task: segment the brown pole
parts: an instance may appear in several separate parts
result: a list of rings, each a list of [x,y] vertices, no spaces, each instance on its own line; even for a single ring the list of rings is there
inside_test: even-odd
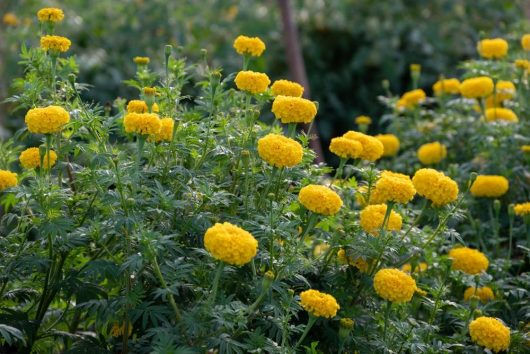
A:
[[[277,0],[280,8],[283,26],[283,30],[285,41],[285,45],[289,70],[293,80],[301,84],[304,88],[304,98],[310,98],[310,86],[308,80],[301,48],[298,36],[297,28],[294,19],[293,11],[289,0]],[[316,154],[316,163],[324,162],[324,157],[318,133],[317,122],[314,120],[310,134],[311,133],[310,145]],[[309,127],[308,125],[304,126],[304,130],[308,131]]]

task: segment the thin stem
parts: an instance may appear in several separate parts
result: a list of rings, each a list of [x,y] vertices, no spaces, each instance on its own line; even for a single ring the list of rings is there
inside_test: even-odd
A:
[[[379,237],[381,237],[383,240],[386,234],[387,225],[393,208],[395,203],[393,202],[388,202],[387,207],[382,225],[381,226]],[[369,273],[370,277],[373,276],[379,265],[379,263],[386,249],[386,247],[390,239],[389,239],[385,241],[384,247],[382,247],[381,251],[380,251],[378,256],[372,265],[371,269]]]
[[[386,336],[388,325],[388,321],[391,309],[392,303],[391,301],[387,301],[386,307],[384,315],[384,322],[383,337],[383,341],[386,341]]]
[[[169,288],[163,276],[157,260],[157,256],[153,256],[153,264],[156,276],[157,276],[161,284],[166,291],[168,291],[167,296],[167,298],[172,308],[175,315],[176,320],[179,321],[181,318],[181,314],[179,309],[176,303],[172,293],[169,292]]]
[[[219,262],[215,275],[212,286],[212,291],[208,300],[208,305],[212,305],[215,301],[217,294],[219,282],[224,266],[224,262]]]
[[[308,320],[308,322],[304,331],[302,335],[294,347],[294,352],[296,352],[296,350],[303,341],[315,323],[317,319],[318,318],[310,314]]]

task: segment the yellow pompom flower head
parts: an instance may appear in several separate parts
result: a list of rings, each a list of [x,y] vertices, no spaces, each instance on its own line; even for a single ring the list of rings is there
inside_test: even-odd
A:
[[[150,58],[148,57],[144,57],[138,56],[133,58],[134,63],[138,65],[139,66],[146,66],[149,64],[150,60]]]
[[[343,204],[342,200],[338,194],[326,186],[312,184],[304,187],[300,191],[298,197],[299,202],[307,209],[314,213],[327,216],[338,213]]]
[[[6,26],[10,26],[14,27],[18,25],[19,24],[19,20],[15,14],[11,12],[7,12],[9,13],[5,13],[2,19],[2,21]]]
[[[400,147],[400,141],[398,137],[392,134],[380,134],[375,136],[375,138],[379,140],[383,145],[384,148],[383,157],[391,157],[397,155],[398,152]]]
[[[18,183],[17,174],[10,171],[0,169],[0,192],[5,190],[9,188],[15,187]]]
[[[167,117],[165,118],[160,119],[160,130],[156,133],[154,135],[150,136],[150,140],[156,142],[171,142],[173,138],[174,124],[174,122],[173,118]]]
[[[459,270],[465,273],[472,275],[478,274],[486,271],[489,265],[489,261],[487,257],[481,252],[475,249],[464,247],[460,247],[451,249],[448,255],[451,260],[452,258],[452,270]]]
[[[493,92],[494,88],[494,84],[492,79],[488,77],[483,76],[481,77],[470,78],[463,81],[460,85],[460,94],[466,98],[484,98],[488,96]]]
[[[375,161],[379,159],[383,156],[384,152],[384,147],[383,143],[376,138],[365,134],[360,132],[353,131],[349,131],[343,135],[343,137],[351,140],[358,141],[362,146],[362,150],[359,156],[362,160],[371,161]]]
[[[234,41],[233,46],[237,53],[241,55],[257,57],[261,56],[264,51],[265,51],[266,47],[265,43],[258,37],[248,37],[243,35],[239,35]]]
[[[285,124],[296,123],[311,123],[317,114],[317,107],[315,103],[309,100],[303,98],[278,95],[274,100],[272,106],[272,112],[278,120]]]
[[[61,22],[64,18],[64,13],[62,9],[56,8],[43,8],[43,9],[38,10],[37,15],[39,22],[44,23],[56,23]]]
[[[492,175],[479,175],[475,180],[472,185],[470,189],[471,194],[476,197],[484,197],[495,198],[499,197],[503,195],[508,191],[509,187],[509,182],[506,178],[502,176]]]
[[[59,106],[49,106],[42,108],[33,108],[28,111],[25,117],[25,122],[27,125],[30,132],[38,134],[51,134],[60,131],[64,125],[70,121],[70,115],[65,109]]]
[[[279,96],[280,95],[285,96],[298,97],[302,97],[304,90],[303,86],[295,82],[287,80],[276,80],[271,87],[272,94],[275,96]]]
[[[316,321],[319,317],[332,318],[336,316],[337,312],[340,308],[340,306],[337,301],[332,295],[318,291],[318,290],[311,289],[302,292],[300,295],[300,304],[303,309],[307,311],[309,315],[308,322],[304,331],[298,342],[296,344],[294,348],[297,348],[303,341]]]
[[[71,41],[66,37],[51,35],[46,35],[40,38],[40,47],[45,51],[49,52],[54,55],[68,51],[71,45]]]
[[[460,92],[460,82],[458,79],[454,78],[449,78],[451,79],[441,79],[434,84],[432,88],[434,93],[436,96],[440,96],[445,94],[448,95],[459,94]]]
[[[161,123],[160,119],[158,115],[153,113],[127,113],[123,119],[123,123],[126,133],[135,133],[142,136],[147,136],[154,135],[158,134],[161,128]]]
[[[405,204],[412,200],[416,194],[416,190],[409,176],[402,174],[389,171],[383,171],[378,179],[370,196],[369,204],[398,203]]]
[[[412,298],[417,288],[415,280],[408,274],[398,269],[380,269],[375,275],[373,285],[376,292],[381,298],[393,303],[405,303],[411,301]]]
[[[330,151],[342,159],[354,159],[359,157],[363,150],[362,144],[360,142],[342,137],[334,137],[331,141],[329,148]]]
[[[258,154],[264,161],[273,166],[278,168],[287,167],[292,167],[298,164],[302,161],[303,153],[303,148],[297,141],[278,134],[269,134],[258,140]]]
[[[402,216],[390,209],[390,215],[386,217],[388,206],[385,204],[377,204],[375,205],[369,205],[360,211],[360,225],[364,231],[374,236],[378,236],[382,228],[384,227],[386,231],[397,231],[401,230],[402,224]]]
[[[524,51],[530,51],[530,34],[526,34],[521,37],[521,45]]]
[[[457,183],[449,177],[445,176],[444,173],[431,169],[424,168],[417,171],[412,179],[415,188],[418,194],[431,201],[434,207],[440,207],[457,200],[459,189]]]
[[[19,159],[21,165],[26,169],[34,169],[40,167],[42,161],[42,166],[44,166],[44,169],[49,169],[50,166],[54,166],[56,162],[57,158],[57,154],[52,150],[49,151],[49,153],[44,152],[41,157],[40,149],[36,147],[32,147],[25,150],[20,154]]]
[[[442,161],[446,157],[447,153],[446,146],[438,142],[431,142],[433,143],[428,143],[421,146],[417,151],[417,156],[420,162],[425,165],[431,165],[436,164]]]
[[[426,100],[426,93],[421,89],[414,89],[416,90],[409,91],[403,94],[397,103],[397,108],[400,109],[411,109],[417,106]]]
[[[485,118],[487,122],[501,121],[514,123],[518,122],[518,118],[516,114],[511,109],[503,108],[488,108],[485,112]]]
[[[364,115],[360,115],[355,118],[355,124],[357,124],[361,132],[366,133],[368,130],[369,125],[373,124],[372,123],[372,119],[368,116]]]
[[[146,102],[141,100],[130,100],[127,106],[127,113],[147,113],[150,111]],[[151,111],[155,113],[159,112],[159,108],[157,104],[153,103],[151,107]]]
[[[528,202],[524,203],[516,204],[514,207],[514,211],[515,215],[522,216],[526,216],[530,215],[530,202]]]
[[[481,287],[477,289],[476,287],[469,287],[465,290],[464,295],[464,301],[468,301],[473,297],[477,297],[482,303],[486,303],[492,300],[494,300],[495,297],[493,292],[491,288],[489,287]]]
[[[469,333],[473,342],[490,350],[496,353],[508,350],[510,346],[510,330],[506,325],[496,318],[482,316],[472,321],[469,325]]]
[[[206,249],[214,258],[230,265],[241,266],[250,262],[255,256],[257,252],[258,241],[247,231],[228,222],[221,223],[217,223],[206,231],[204,238],[204,244]]]
[[[485,39],[480,41],[477,45],[477,49],[481,57],[488,59],[499,59],[504,57],[507,55],[509,46],[507,41],[503,39],[499,38],[493,39]]]
[[[235,82],[238,89],[252,94],[257,94],[264,93],[267,89],[270,83],[270,80],[266,74],[252,71],[241,71],[236,75]]]

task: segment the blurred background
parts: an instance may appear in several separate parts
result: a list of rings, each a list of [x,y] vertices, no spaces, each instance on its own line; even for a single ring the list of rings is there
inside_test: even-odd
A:
[[[355,127],[354,118],[362,113],[374,119],[371,134],[380,130],[377,121],[385,108],[377,102],[377,96],[385,93],[381,82],[388,79],[391,92],[398,94],[410,88],[409,64],[414,63],[422,65],[421,85],[429,95],[431,86],[441,74],[448,76],[458,75],[457,62],[476,56],[476,41],[483,36],[508,36],[513,32],[521,33],[529,6],[528,1],[488,0],[475,1],[453,0],[394,0],[390,1],[354,0],[292,0],[291,4],[311,90],[311,99],[319,102],[318,128],[323,147],[327,146],[331,138]],[[254,66],[254,70],[265,71],[272,79],[289,78],[281,16],[277,0],[252,1],[248,0],[74,0],[62,1],[0,0],[0,100],[17,93],[10,88],[13,79],[22,73],[17,63],[21,45],[38,45],[38,26],[35,13],[42,7],[61,7],[66,15],[58,34],[69,37],[73,43],[70,53],[75,54],[79,68],[79,81],[91,85],[84,97],[104,105],[118,97],[131,98],[133,94],[122,82],[134,76],[135,66],[131,59],[135,56],[150,56],[155,69],[162,67],[164,44],[179,47],[178,53],[192,61],[202,59],[205,51],[211,66],[222,66],[225,76],[241,67],[241,58],[233,51],[232,42],[237,35],[259,36],[266,42],[267,50]],[[0,108],[0,122],[5,132],[16,126],[23,114],[4,104]]]

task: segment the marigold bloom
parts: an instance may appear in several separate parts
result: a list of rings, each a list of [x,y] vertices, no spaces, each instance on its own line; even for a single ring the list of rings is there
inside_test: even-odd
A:
[[[416,190],[419,195],[424,197],[431,201],[434,207],[443,206],[456,200],[458,196],[459,189],[456,182],[442,172],[437,171],[433,169],[424,168],[417,171],[412,179],[412,181]]]
[[[476,197],[499,197],[503,195],[508,191],[509,187],[509,182],[506,178],[502,176],[492,175],[479,175],[473,183],[470,189],[471,194]]]
[[[529,70],[530,68],[530,61],[523,59],[516,59],[514,62],[515,67],[519,69],[525,70]]]
[[[154,87],[144,87],[143,89],[143,93],[147,96],[155,96],[156,94],[156,88]]]
[[[380,134],[375,136],[375,138],[379,140],[383,145],[384,149],[383,156],[385,157],[389,157],[397,155],[398,152],[400,147],[400,141],[398,137],[392,134]]]
[[[258,241],[250,233],[243,229],[228,222],[221,223],[217,223],[206,231],[204,238],[204,244],[207,251],[216,259],[232,265],[241,266],[251,261],[257,253]]]
[[[505,57],[507,54],[509,45],[507,41],[503,39],[499,38],[493,39],[486,39],[479,41],[477,45],[477,49],[481,57],[488,59],[499,59]]]
[[[481,98],[489,96],[493,92],[494,86],[493,80],[488,77],[482,76],[480,77],[470,78],[463,81],[460,85],[460,94],[466,98]]]
[[[491,122],[495,121],[518,122],[518,118],[516,114],[511,109],[503,108],[490,108],[485,110],[485,117],[486,121]]]
[[[3,17],[3,23],[8,26],[17,26],[19,23],[19,21],[17,17],[14,13],[10,12],[7,12]]]
[[[340,157],[344,159],[354,159],[359,158],[363,151],[363,147],[361,143],[355,140],[348,139],[343,137],[334,137],[331,141],[329,148],[331,152]]]
[[[292,167],[298,164],[302,161],[303,153],[303,147],[296,141],[283,135],[273,134],[269,134],[258,140],[258,153],[261,158],[269,164],[276,167]]]
[[[425,92],[421,89],[414,89],[416,90],[409,91],[403,94],[397,104],[398,109],[399,108],[412,108],[418,105],[426,100],[426,96]]]
[[[0,169],[0,192],[9,188],[14,187],[18,184],[17,174],[10,171]]]
[[[373,283],[375,291],[381,298],[394,303],[402,303],[409,302],[412,298],[417,288],[415,280],[408,274],[398,269],[381,269],[375,274]]]
[[[523,216],[530,215],[530,202],[528,202],[524,203],[517,204],[514,206],[514,210],[515,214],[519,216]]]
[[[363,149],[359,157],[364,160],[369,161],[376,161],[383,156],[384,150],[384,145],[376,138],[359,132],[353,131],[349,131],[342,136],[345,138],[357,141],[361,143]]]
[[[70,121],[70,114],[60,106],[49,106],[42,108],[33,108],[28,111],[25,117],[25,123],[27,124],[29,132],[40,134],[48,134],[60,131],[64,125]]]
[[[451,79],[443,79],[436,82],[432,87],[433,91],[436,96],[439,96],[443,94],[459,94],[460,92],[460,82],[458,79],[454,78],[449,78]]]
[[[369,125],[372,123],[372,119],[368,116],[364,115],[362,115],[355,118],[355,123],[358,125]]]
[[[276,80],[271,87],[272,94],[275,96],[279,96],[280,95],[285,96],[298,97],[302,97],[304,90],[303,86],[295,82],[287,80]]]
[[[469,331],[471,338],[474,342],[495,352],[506,351],[510,346],[510,329],[497,319],[495,318],[482,316],[472,321],[469,325]]]
[[[68,38],[60,36],[50,35],[46,35],[40,38],[40,46],[43,50],[47,51],[58,52],[66,52],[70,48],[71,42]]]
[[[438,163],[446,157],[447,153],[446,146],[438,142],[431,142],[433,143],[428,143],[421,146],[417,151],[417,156],[420,162],[425,165],[430,165]]]
[[[451,249],[448,255],[452,260],[452,270],[459,270],[465,273],[473,275],[481,273],[486,271],[489,265],[489,262],[486,256],[481,252],[475,249],[464,247],[460,247]]]
[[[262,93],[266,91],[270,83],[270,79],[266,74],[252,71],[241,71],[236,75],[235,82],[236,85],[239,90],[248,92],[253,94],[257,94]]]
[[[367,261],[361,258],[352,259],[351,257],[348,257],[345,250],[341,248],[341,249],[338,250],[337,255],[337,259],[339,263],[343,264],[347,264],[351,265],[355,267],[362,273],[367,273],[369,269],[370,265]]]
[[[325,215],[334,215],[339,211],[343,203],[339,195],[329,188],[321,185],[309,185],[302,188],[299,193],[298,200],[307,209],[315,213]]]
[[[481,287],[477,289],[476,287],[469,287],[465,290],[464,295],[464,301],[468,301],[470,299],[474,296],[478,297],[483,303],[486,303],[495,298],[492,289],[489,287]]]
[[[275,117],[285,124],[292,123],[311,123],[316,115],[317,111],[317,108],[314,102],[303,98],[278,95],[274,100],[272,106],[272,113],[274,113]]]
[[[506,81],[500,80],[496,83],[495,88],[495,95],[497,100],[500,101],[508,100],[512,99],[515,96],[516,92],[516,88],[512,81]]]
[[[173,139],[174,122],[173,118],[167,117],[165,118],[160,119],[160,130],[149,139],[156,142],[166,141],[169,142]]]
[[[233,46],[237,53],[241,55],[248,55],[252,56],[257,57],[261,56],[264,51],[265,51],[266,47],[265,43],[258,37],[248,37],[243,35],[239,35],[234,41]]]
[[[522,48],[526,51],[530,51],[530,34],[526,34],[521,37],[521,44]]]
[[[127,106],[127,113],[148,113],[148,107],[146,102],[141,100],[130,100]],[[159,107],[157,103],[153,103],[153,104],[151,108],[152,112],[157,113],[159,112]]]
[[[154,135],[158,134],[161,128],[161,123],[160,119],[158,115],[153,113],[127,113],[123,119],[123,123],[126,133],[136,133],[142,135]]]
[[[391,202],[406,204],[414,198],[416,191],[410,177],[406,175],[389,171],[383,171],[375,184],[374,188],[371,193],[369,204],[379,204]]]
[[[25,150],[19,155],[19,160],[22,166],[27,169],[32,169],[40,167],[40,149],[36,147],[32,147]],[[43,159],[43,163],[44,169],[48,169],[50,166],[54,166],[56,162],[57,158],[57,154],[52,149],[48,154],[44,154]],[[48,155],[50,156],[48,160]]]
[[[424,262],[421,262],[415,266],[413,271],[412,269],[412,265],[409,263],[404,264],[401,269],[404,272],[409,274],[413,272],[416,273],[420,273],[426,271],[428,268],[428,264]]]
[[[44,9],[40,9],[37,13],[38,20],[41,22],[50,22],[54,23],[61,22],[64,18],[64,14],[62,10],[63,9],[55,8],[42,8]]]
[[[360,213],[360,224],[364,231],[374,236],[378,236],[382,227],[385,215],[387,211],[387,204],[376,204],[374,205],[369,205],[362,209]],[[386,230],[391,231],[397,231],[401,230],[402,224],[402,219],[401,215],[396,212],[391,210],[386,227]]]
[[[133,60],[135,64],[144,66],[149,64],[150,60],[150,58],[148,57],[144,57],[136,56],[138,57],[134,57]]]
[[[320,317],[331,318],[335,316],[340,307],[335,298],[331,295],[319,291],[317,290],[311,289],[305,291],[300,294],[300,304],[307,312],[316,317]]]
[[[524,153],[530,153],[530,145],[522,145],[520,148],[520,150]]]

